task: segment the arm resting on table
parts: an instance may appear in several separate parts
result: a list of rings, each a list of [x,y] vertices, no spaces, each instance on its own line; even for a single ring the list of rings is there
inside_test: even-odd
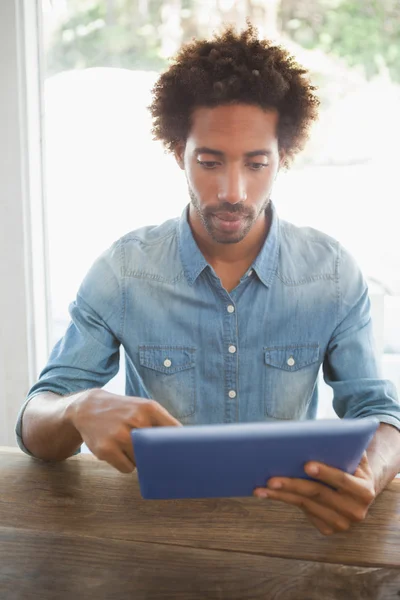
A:
[[[33,397],[28,403],[24,412],[22,422],[22,443],[33,456],[46,460],[63,460],[74,454],[79,448],[82,443],[82,439],[79,433],[72,423],[69,412],[69,408],[74,401],[85,392],[81,392],[65,397],[49,392],[44,392]]]
[[[381,423],[367,451],[368,459],[374,478],[375,491],[377,495],[391,482],[400,470],[400,431],[388,424]]]

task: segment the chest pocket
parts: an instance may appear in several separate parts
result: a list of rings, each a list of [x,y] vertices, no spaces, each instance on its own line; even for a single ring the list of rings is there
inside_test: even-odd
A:
[[[140,372],[144,383],[152,398],[157,401],[169,411],[175,418],[179,419],[192,416],[196,411],[195,353],[197,348],[185,346],[153,345],[139,346]]]
[[[265,376],[265,414],[275,419],[299,419],[303,418],[310,402],[317,380],[320,363],[320,349],[318,343],[310,344],[295,344],[280,346],[264,347]]]

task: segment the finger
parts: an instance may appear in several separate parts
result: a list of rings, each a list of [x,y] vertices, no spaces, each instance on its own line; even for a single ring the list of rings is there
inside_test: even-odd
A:
[[[272,478],[268,483],[268,489],[273,489],[274,484],[279,482],[281,485],[280,491],[292,493],[309,498],[320,504],[331,508],[339,514],[341,514],[352,521],[358,522],[364,519],[367,513],[368,505],[364,500],[359,500],[348,494],[341,494],[321,483],[302,479],[289,479],[291,478],[278,479]]]
[[[364,452],[359,464],[354,474],[354,476],[366,479],[372,479],[373,475],[371,467],[368,459],[367,452]]]
[[[131,473],[135,470],[135,465],[126,453],[124,449],[117,451],[112,450],[108,448],[93,449],[85,442],[91,452],[100,460],[106,462],[122,473],[126,474]]]
[[[318,529],[320,533],[326,536],[331,536],[334,532],[334,530],[323,521],[317,517],[316,517],[312,515],[306,511],[304,511],[304,513],[307,519]]]
[[[372,478],[367,479],[356,475],[352,475],[341,470],[321,463],[316,463],[312,462],[305,465],[305,472],[310,476],[329,485],[338,490],[346,492],[351,495],[359,498],[370,504],[375,496]]]
[[[150,401],[146,406],[147,412],[152,426],[182,426],[182,424],[165,409],[162,405],[155,401]]]
[[[121,449],[122,451],[133,466],[136,467],[136,463],[135,459],[133,443],[131,437],[127,443],[122,445]]]
[[[335,531],[345,531],[349,529],[350,525],[350,520],[329,507],[321,505],[314,501],[304,496],[287,492],[275,491],[269,489],[266,490],[267,496],[270,499],[278,501],[295,506],[299,508],[313,516],[318,518],[324,522]],[[259,495],[258,490],[256,490],[254,495]]]
[[[307,519],[318,529],[320,533],[327,536],[333,534],[334,530],[326,523],[321,519],[312,515],[306,509],[302,509]],[[262,496],[257,493],[257,488],[252,495],[254,495],[261,498]],[[263,488],[260,488],[259,491],[263,491]]]
[[[135,470],[135,466],[124,452],[121,451],[117,456],[111,455],[104,459],[102,459],[122,473],[127,474],[131,473]]]

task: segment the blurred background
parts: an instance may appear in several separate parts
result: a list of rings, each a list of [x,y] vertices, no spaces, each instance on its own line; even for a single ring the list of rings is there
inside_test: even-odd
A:
[[[306,149],[289,171],[280,173],[273,196],[280,217],[299,225],[310,225],[335,237],[355,256],[369,282],[376,317],[377,337],[384,375],[400,386],[400,226],[397,216],[400,199],[400,181],[398,173],[400,121],[400,2],[393,0],[42,0],[44,63],[45,184],[51,308],[51,343],[58,341],[68,324],[68,306],[92,261],[117,238],[142,225],[155,224],[179,215],[188,201],[184,176],[160,145],[151,139],[148,107],[153,83],[182,43],[194,37],[208,36],[228,22],[244,28],[247,17],[258,27],[260,34],[286,46],[311,72],[322,102],[320,120]],[[108,388],[123,391],[123,369]],[[329,390],[323,390],[323,395],[329,407]]]

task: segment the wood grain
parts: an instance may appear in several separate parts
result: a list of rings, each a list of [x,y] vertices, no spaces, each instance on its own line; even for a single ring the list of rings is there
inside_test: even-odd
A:
[[[90,537],[9,529],[0,527],[0,576],[2,600],[116,600],[149,600],[162,598],[174,600],[219,600],[225,598],[229,600],[264,599],[279,600],[378,600],[398,598],[400,587],[400,571],[396,569],[369,569],[260,556],[243,553],[189,548],[176,546]]]
[[[89,536],[129,542],[147,542],[244,553],[366,567],[400,567],[400,481],[393,482],[380,496],[371,510],[368,519],[348,532],[325,539],[307,522],[300,511],[285,505],[254,499],[231,499],[179,501],[145,501],[141,499],[136,475],[128,476],[120,474],[106,464],[88,456],[75,457],[63,463],[46,463],[27,457],[20,452],[0,452],[0,525],[10,528],[56,534],[68,533],[75,536]]]

